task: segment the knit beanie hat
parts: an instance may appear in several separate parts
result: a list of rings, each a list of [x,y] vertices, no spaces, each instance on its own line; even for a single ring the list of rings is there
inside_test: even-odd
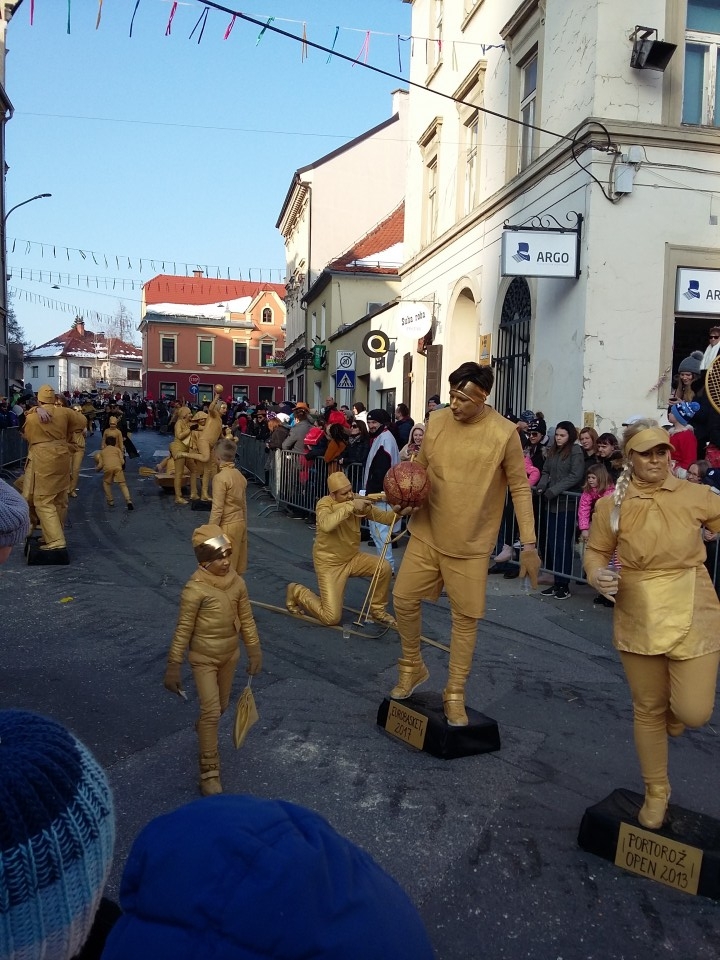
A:
[[[16,546],[22,543],[29,534],[30,525],[28,504],[18,492],[4,481],[0,480],[0,547]]]
[[[690,372],[696,375],[700,375],[703,356],[702,351],[693,351],[690,356],[682,360],[678,368],[678,373]]]
[[[207,563],[219,558],[225,550],[233,548],[231,542],[220,527],[214,524],[205,524],[193,530],[192,542],[196,557],[199,563]]]
[[[195,960],[200,957],[227,960],[247,958],[351,960],[431,960],[435,956],[417,911],[404,891],[367,853],[339,834],[317,813],[287,802],[228,794],[201,799],[152,820],[136,838],[126,863],[120,890],[122,915],[109,934],[102,960]]]
[[[688,402],[686,401],[681,401],[671,407],[671,412],[681,426],[687,426],[690,419],[692,419],[700,408],[700,404],[695,401]]]
[[[388,425],[391,421],[390,415],[383,409],[377,408],[379,409],[374,409],[368,412],[367,418],[383,425]]]
[[[115,835],[112,795],[104,772],[87,749],[69,731],[51,719],[21,710],[0,711],[0,956],[6,960],[68,960],[78,954],[88,937],[110,869]]]

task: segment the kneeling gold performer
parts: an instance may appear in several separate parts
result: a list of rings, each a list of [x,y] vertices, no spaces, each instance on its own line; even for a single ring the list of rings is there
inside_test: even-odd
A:
[[[375,590],[370,603],[370,617],[374,622],[394,626],[396,621],[386,610],[392,572],[389,563],[376,557],[360,552],[360,517],[366,517],[382,524],[393,524],[397,518],[392,511],[381,510],[364,498],[355,497],[350,482],[343,472],[335,472],[328,477],[329,495],[322,498],[316,504],[316,536],[313,549],[313,561],[321,597],[298,583],[290,583],[287,588],[286,607],[291,613],[302,614],[306,612],[327,626],[341,623],[345,587],[349,577],[373,577],[377,573]]]

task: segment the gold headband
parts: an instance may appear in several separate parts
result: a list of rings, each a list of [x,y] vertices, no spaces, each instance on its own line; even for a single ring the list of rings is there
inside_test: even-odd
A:
[[[232,552],[232,543],[225,534],[208,539],[197,545],[194,550],[197,559],[199,563],[208,563],[217,559],[221,559],[224,552],[228,551]]]
[[[451,392],[470,402],[484,404],[487,399],[488,394],[472,381],[467,381],[459,385],[451,388]]]

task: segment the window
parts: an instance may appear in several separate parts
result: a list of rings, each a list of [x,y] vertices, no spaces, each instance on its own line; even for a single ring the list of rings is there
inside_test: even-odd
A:
[[[214,389],[212,384],[201,384],[198,385],[197,402],[201,404],[210,403],[214,397]]]
[[[427,218],[425,235],[426,243],[432,242],[437,237],[438,215],[438,159],[436,154],[426,166],[425,174],[426,184],[426,214]]]
[[[713,0],[688,0],[685,54],[685,69],[683,93],[682,123],[720,127],[720,85],[718,81],[718,67],[720,55],[720,6]]]
[[[175,382],[163,382],[161,381],[159,385],[160,394],[160,398],[169,399],[177,399],[177,386]]]
[[[477,202],[477,178],[478,156],[479,114],[476,112],[469,122],[465,126],[465,159],[464,200],[463,213],[468,214],[473,210]]]
[[[274,399],[274,387],[258,387],[258,402],[261,403],[265,402],[272,403]]]
[[[366,314],[371,314],[376,312],[382,308],[385,304],[382,302],[367,302]]]
[[[321,306],[320,327],[320,340],[324,342],[326,338],[326,304],[322,302]]]
[[[31,379],[35,379],[39,378],[39,366],[36,365],[31,367]]]
[[[176,363],[176,336],[161,336],[161,362],[166,363]]]
[[[240,367],[248,367],[248,348],[247,343],[234,341],[234,365]]]
[[[88,379],[92,377],[92,368],[88,366],[79,366],[79,377],[82,379]]]
[[[140,370],[132,369],[127,369],[126,373],[126,377],[127,381],[138,382],[140,381]]]
[[[211,338],[198,338],[198,364],[207,366],[214,364],[214,340]]]
[[[237,402],[249,399],[249,388],[247,385],[243,385],[237,386],[233,385],[232,389],[233,401]]]
[[[427,59],[428,65],[428,73],[432,74],[442,63],[443,30],[444,0],[432,0],[431,9],[430,39]]]
[[[536,110],[538,63],[537,51],[520,67],[521,75],[521,94],[519,118],[524,124],[536,124]],[[520,146],[519,157],[519,171],[524,169],[533,161],[536,143],[536,130],[528,126],[521,126],[519,133]]]
[[[317,337],[317,312],[313,311],[311,314],[311,344],[315,344],[314,343]]]
[[[486,61],[478,61],[469,74],[453,95],[457,103],[459,122],[459,141],[457,191],[457,215],[460,219],[472,212],[479,202],[479,175],[481,123],[479,107],[483,106],[486,65]]]
[[[261,366],[265,367],[269,365],[269,361],[272,359],[274,352],[274,344],[270,343],[263,343],[260,345],[261,357]]]
[[[55,375],[55,364],[49,364],[48,367],[48,377],[54,377]]]
[[[265,307],[262,312],[262,323],[267,324],[273,324],[273,310],[269,307]]]

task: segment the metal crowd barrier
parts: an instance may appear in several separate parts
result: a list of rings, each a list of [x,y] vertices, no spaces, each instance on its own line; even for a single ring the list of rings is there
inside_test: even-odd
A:
[[[6,427],[0,431],[0,469],[23,462],[26,457],[27,453],[27,446],[26,442],[23,438],[18,427]]]
[[[322,459],[308,461],[303,454],[278,450],[266,459],[265,443],[244,435],[239,440],[236,461],[241,470],[255,478],[272,498],[276,507],[313,515],[316,501],[327,494],[327,466]],[[582,547],[578,544],[577,513],[580,494],[576,492],[561,493],[554,501],[548,501],[541,495],[533,493],[533,503],[538,549],[542,562],[542,573],[568,578],[570,582],[587,583],[582,561]],[[498,550],[505,543],[512,545],[518,540],[518,530],[511,498],[508,494],[499,533]],[[716,589],[720,596],[720,540],[706,543],[708,558],[706,565]],[[357,493],[361,490],[363,465],[353,464],[344,469]],[[519,552],[515,549],[511,563],[519,566]]]

